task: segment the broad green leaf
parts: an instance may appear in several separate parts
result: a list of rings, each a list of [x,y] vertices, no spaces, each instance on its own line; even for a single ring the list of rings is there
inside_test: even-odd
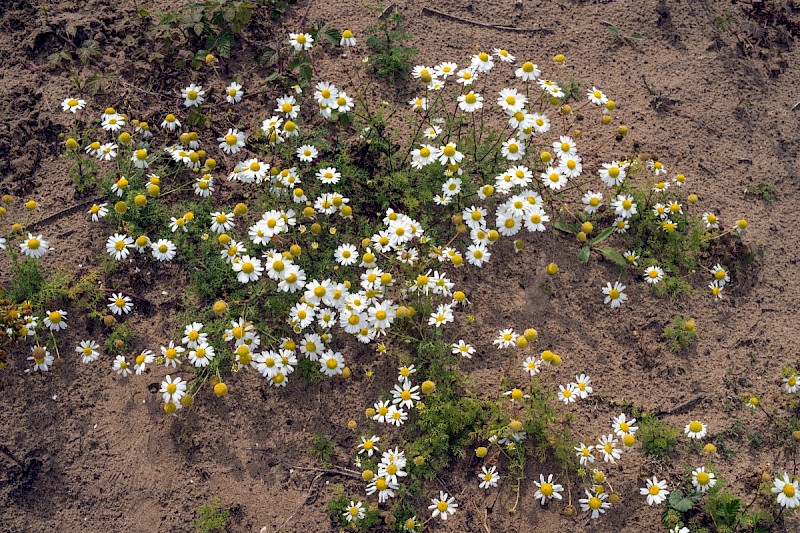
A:
[[[589,246],[583,246],[580,250],[577,255],[579,260],[584,263],[588,263],[589,258],[591,250]]]
[[[560,231],[567,233],[573,234],[577,234],[579,230],[578,224],[572,224],[561,221],[553,221],[553,227]]]
[[[614,227],[613,226],[606,229],[602,232],[596,237],[589,242],[593,246],[600,243],[604,240],[608,238],[614,231]]]
[[[608,27],[608,30],[610,34],[616,37],[618,37],[620,33],[619,34],[619,30],[615,25],[614,27],[613,25]]]
[[[622,267],[627,267],[628,263],[621,253],[611,248],[604,247],[600,247],[596,249],[608,259],[611,260],[617,264]]]

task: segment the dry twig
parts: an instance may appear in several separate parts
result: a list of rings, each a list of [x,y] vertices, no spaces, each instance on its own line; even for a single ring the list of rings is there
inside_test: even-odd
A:
[[[538,28],[522,28],[493,24],[466,19],[430,8],[426,7],[423,7],[422,12],[424,14],[437,16],[445,19],[486,28],[523,33],[528,33],[539,32],[545,34],[549,34],[553,33],[553,29],[540,27]]]

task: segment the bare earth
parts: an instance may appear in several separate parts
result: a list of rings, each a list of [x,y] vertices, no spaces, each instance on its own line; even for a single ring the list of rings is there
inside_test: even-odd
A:
[[[450,271],[458,287],[467,287],[475,321],[466,331],[479,353],[461,366],[475,387],[497,395],[502,375],[524,378],[490,343],[499,329],[537,327],[552,350],[567,355],[568,363],[551,370],[550,382],[565,383],[584,370],[594,378],[597,401],[576,407],[575,431],[595,436],[624,401],[665,413],[693,398],[700,399],[664,420],[680,429],[694,417],[706,421],[713,437],[731,427],[732,417],[722,406],[750,391],[768,400],[781,393],[779,371],[799,358],[796,340],[800,225],[796,224],[800,185],[797,168],[800,128],[798,55],[790,38],[769,27],[764,37],[736,3],[680,0],[536,1],[486,0],[477,4],[442,0],[435,2],[400,1],[395,7],[406,16],[422,65],[448,60],[464,63],[476,51],[500,47],[552,69],[551,58],[561,51],[568,56],[563,76],[599,86],[616,100],[632,133],[608,155],[655,154],[672,170],[683,172],[703,204],[729,222],[745,216],[751,223],[744,241],[763,251],[763,259],[718,302],[700,290],[680,305],[652,297],[641,283],[629,283],[630,303],[614,314],[603,305],[598,287],[616,276],[610,264],[581,265],[564,237],[542,239],[515,255],[509,242],[496,253],[509,267]],[[392,383],[396,360],[378,361],[370,348],[348,354],[354,378],[273,390],[255,372],[238,373],[224,401],[207,395],[174,417],[164,415],[157,387],[166,373],[161,366],[142,377],[124,379],[94,366],[67,363],[44,375],[28,373],[19,361],[0,373],[0,440],[23,464],[0,454],[0,529],[11,532],[92,531],[191,531],[196,509],[216,496],[232,511],[228,532],[333,530],[324,508],[337,483],[353,494],[363,493],[361,481],[297,468],[315,466],[307,451],[312,433],[326,433],[336,442],[334,463],[348,465],[358,437],[346,427]],[[105,81],[89,106],[96,114],[109,105],[154,123],[179,104],[176,94],[196,76],[190,68],[164,80],[136,55],[147,43],[137,3],[126,0],[49,1],[44,7],[20,0],[5,0],[0,11],[0,52],[5,59],[0,79],[0,192],[41,200],[35,221],[84,201],[65,174],[69,164],[59,156],[70,118],[58,109],[62,99],[75,92],[74,73],[86,79],[97,67],[47,68],[47,56],[63,48],[68,24],[102,45],[101,66],[119,77]],[[529,464],[517,514],[508,514],[514,498],[509,484],[491,492],[478,489],[475,474],[482,463],[470,455],[440,478],[460,502],[459,512],[445,523],[431,523],[431,531],[490,531],[659,531],[661,507],[646,507],[638,491],[645,476],[680,478],[689,464],[652,462],[639,451],[608,471],[623,502],[598,521],[562,515],[564,505],[542,509],[534,499],[532,479],[555,465]],[[222,69],[220,87],[237,72],[256,83],[270,74],[253,60],[253,46],[295,30],[302,16],[309,25],[321,19],[359,35],[378,16],[353,0],[328,2],[301,0],[276,24],[261,10]],[[142,348],[163,345],[177,325],[172,318],[183,302],[178,286],[186,276],[174,263],[158,272],[145,270],[117,283],[119,288],[134,288],[154,305],[130,318]],[[744,434],[759,434],[769,422],[763,414],[738,411],[745,433],[727,441],[734,455],[715,459],[719,473],[740,494],[750,493],[763,472],[792,471],[793,457],[780,445],[751,446]],[[80,209],[37,226],[55,245],[47,260],[77,273],[96,259],[107,236]],[[678,356],[659,338],[665,324],[682,312],[698,319],[698,344]],[[423,5],[473,21],[522,28],[545,28],[553,31],[510,32],[422,13]],[[231,120],[245,124],[265,117],[267,97],[249,100]],[[335,58],[321,57],[316,77],[352,86]],[[96,326],[75,315],[61,345],[73,346]],[[745,190],[763,180],[777,187],[777,198],[770,203]],[[625,34],[641,33],[646,39],[629,45],[608,33],[608,22]],[[672,103],[657,110],[643,78]],[[800,531],[800,520],[786,513],[780,531]],[[735,14],[732,30],[722,30],[713,19]],[[412,94],[387,91],[378,97],[406,102]],[[562,273],[551,279],[544,271],[551,260],[559,264]],[[0,265],[0,283],[9,280],[8,265]],[[377,376],[371,381],[363,373],[371,367]]]

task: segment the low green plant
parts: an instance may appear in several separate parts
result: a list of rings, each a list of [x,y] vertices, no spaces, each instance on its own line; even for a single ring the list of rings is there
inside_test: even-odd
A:
[[[363,507],[364,513],[364,517],[359,520],[348,521],[346,517],[350,507],[350,502],[359,502],[360,498],[357,496],[348,495],[341,484],[334,487],[334,496],[328,503],[326,508],[332,524],[343,530],[362,532],[370,531],[382,522],[377,506],[366,505]]]
[[[314,433],[311,440],[311,444],[308,451],[310,454],[322,464],[331,464],[334,453],[334,442],[331,437],[320,433]]]
[[[776,186],[762,180],[757,183],[756,185],[747,187],[746,192],[768,202],[774,201],[777,197],[778,190]]]
[[[192,0],[173,10],[151,13],[145,8],[140,8],[140,17],[153,20],[153,24],[147,36],[157,43],[158,50],[150,55],[150,60],[163,61],[178,51],[173,60],[174,67],[179,68],[189,65],[196,68],[205,62],[207,53],[217,53],[224,58],[229,58],[234,40],[251,21],[256,4],[246,0]],[[186,48],[200,51],[190,53]]]
[[[219,498],[215,497],[210,504],[201,505],[196,511],[199,516],[192,523],[192,527],[199,533],[211,533],[224,531],[228,518],[230,513],[228,509],[221,506],[221,502]]]
[[[667,342],[671,350],[676,353],[683,351],[691,344],[695,341],[697,334],[696,325],[694,319],[685,319],[682,317],[675,317],[671,325],[666,325],[663,331],[663,336]]]
[[[385,78],[389,82],[393,84],[401,80],[407,79],[412,66],[411,61],[417,54],[417,49],[406,44],[410,41],[412,36],[406,27],[404,18],[397,11],[379,19],[377,24],[365,28],[366,44],[370,51],[369,64],[372,72],[379,78]]]
[[[642,413],[639,422],[639,430],[637,434],[638,439],[642,442],[642,446],[645,453],[662,459],[666,459],[674,449],[679,435],[679,431],[658,418],[658,417],[650,413]]]

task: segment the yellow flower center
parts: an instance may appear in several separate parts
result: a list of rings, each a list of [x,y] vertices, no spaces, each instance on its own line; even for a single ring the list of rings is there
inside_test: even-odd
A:
[[[561,151],[564,152],[569,152],[571,148],[571,145],[567,142],[562,142],[561,145]]]
[[[653,496],[655,496],[659,494],[661,490],[659,486],[657,485],[651,485],[648,490],[649,494]]]
[[[601,508],[602,503],[601,499],[595,496],[594,496],[589,499],[588,504],[589,508],[593,510],[597,510]]]
[[[508,105],[512,106],[516,104],[516,99],[514,96],[510,95],[508,96],[507,96],[505,100]]]
[[[623,200],[622,205],[622,207],[626,210],[632,209],[631,208],[633,204],[630,200]]]
[[[693,433],[698,433],[698,432],[702,431],[702,424],[698,421],[692,421],[689,425],[689,431]]]
[[[620,296],[620,291],[616,289],[612,289],[609,293],[609,297],[613,300],[615,300],[619,298]]]
[[[249,165],[249,169],[253,172],[258,172],[260,169],[260,164],[257,162],[253,162]]]
[[[199,347],[198,347],[195,352],[196,357],[201,359],[206,357],[206,352],[205,348]]]
[[[49,320],[54,323],[59,323],[61,320],[61,315],[58,311],[54,311],[54,312],[49,313]]]
[[[323,89],[321,92],[321,96],[325,99],[330,98],[331,94],[331,91],[328,89]]]
[[[595,197],[592,197],[589,202],[589,205],[593,207],[595,207],[599,206],[600,201],[599,198]]]
[[[168,359],[173,359],[177,357],[177,350],[173,348],[168,348],[165,352],[165,357]]]
[[[794,486],[791,484],[785,484],[783,488],[783,493],[785,496],[790,498],[794,496],[796,491],[795,490]]]
[[[380,491],[386,490],[388,486],[388,484],[384,478],[380,478],[376,480],[376,488]]]
[[[551,495],[555,492],[554,491],[552,484],[548,483],[543,483],[541,486],[540,491],[543,495],[548,496],[553,496]]]
[[[483,52],[479,54],[479,59],[483,62],[487,62],[489,59],[489,55],[487,54],[489,53]]]
[[[527,73],[531,73],[534,71],[534,67],[533,63],[529,62],[525,62],[522,66],[522,68],[523,72]]]
[[[447,145],[444,149],[443,152],[447,157],[451,157],[455,155],[456,151],[455,147],[451,145]]]
[[[194,90],[189,90],[187,93],[187,97],[189,100],[193,100],[197,99],[198,95],[198,92]]]
[[[247,273],[245,274],[250,274],[254,272],[254,265],[250,262],[245,262],[242,266],[242,272]]]
[[[710,480],[710,478],[709,474],[704,471],[702,471],[697,474],[696,478],[699,485],[705,486],[705,485],[709,484]]]
[[[442,513],[447,511],[449,507],[447,502],[445,501],[439,501],[437,504],[437,509]]]
[[[613,178],[617,178],[618,177],[620,173],[620,169],[618,167],[614,166],[610,168],[609,168],[608,172],[609,176]]]
[[[304,34],[300,34],[296,39],[296,41],[300,44],[305,44],[307,40]]]
[[[143,149],[141,149],[136,151],[136,157],[139,161],[143,161],[147,159],[147,151]]]

